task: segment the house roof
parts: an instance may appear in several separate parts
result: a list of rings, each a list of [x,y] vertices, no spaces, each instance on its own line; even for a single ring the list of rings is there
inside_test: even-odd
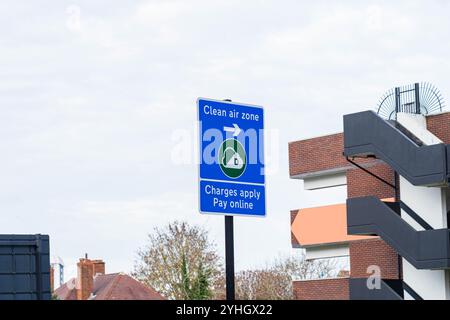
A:
[[[98,275],[94,278],[93,291],[90,299],[93,300],[164,300],[165,298],[158,293],[158,292],[127,275],[122,273],[112,273],[114,274]],[[76,295],[75,278],[73,278],[57,289],[54,292],[57,297],[61,300],[76,300]]]
[[[73,278],[69,280],[69,281],[62,285],[54,291],[54,294],[61,300],[75,300],[77,299],[76,290],[76,280],[77,279]]]

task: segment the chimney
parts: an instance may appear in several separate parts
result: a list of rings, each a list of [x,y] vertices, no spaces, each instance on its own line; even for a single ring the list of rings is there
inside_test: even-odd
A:
[[[104,275],[105,273],[105,262],[102,260],[92,260],[93,268],[93,275],[94,277],[98,275]]]
[[[77,265],[77,277],[76,286],[77,300],[87,300],[92,293],[93,289],[94,273],[93,275],[94,270],[92,261],[88,259],[86,254],[86,258],[81,258]]]

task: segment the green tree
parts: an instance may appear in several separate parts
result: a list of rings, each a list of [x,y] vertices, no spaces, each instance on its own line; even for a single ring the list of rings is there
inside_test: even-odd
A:
[[[210,277],[211,271],[206,269],[203,265],[203,264],[204,263],[200,262],[198,271],[197,276],[195,280],[194,286],[192,288],[192,293],[191,298],[195,300],[201,300],[208,299],[212,297],[212,292],[210,282]]]
[[[184,254],[182,254],[181,276],[182,289],[185,297],[187,298],[185,299],[190,299],[191,294],[190,281],[189,276],[187,263],[186,258]]]

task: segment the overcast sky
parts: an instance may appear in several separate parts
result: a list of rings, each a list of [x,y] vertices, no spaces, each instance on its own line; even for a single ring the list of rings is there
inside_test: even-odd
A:
[[[198,96],[264,105],[268,136],[267,219],[235,218],[236,269],[258,267],[279,256],[291,254],[290,237],[290,210],[328,202],[345,201],[344,189],[304,192],[301,181],[289,180],[287,146],[289,141],[342,131],[342,114],[375,108],[380,95],[393,86],[421,81],[433,82],[450,100],[450,7],[447,1],[341,1],[237,1],[233,0],[149,1],[5,1],[0,2],[0,226],[0,233],[42,233],[51,235],[51,252],[64,260],[68,276],[74,276],[76,260],[85,254],[106,260],[107,272],[131,271],[137,249],[145,244],[147,235],[155,227],[177,219],[200,225],[208,229],[219,250],[223,251],[223,218],[199,215],[197,205],[197,167],[194,162],[196,102]],[[186,152],[181,160],[178,154],[179,146],[184,144]]]

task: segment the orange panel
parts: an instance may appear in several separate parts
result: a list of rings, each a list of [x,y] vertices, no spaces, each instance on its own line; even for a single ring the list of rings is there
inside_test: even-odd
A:
[[[299,210],[291,226],[292,233],[294,234],[301,246],[314,246],[322,244],[327,244],[347,242],[357,240],[376,238],[372,236],[359,236],[347,235],[346,212],[346,204],[328,205],[327,206],[303,209]]]

